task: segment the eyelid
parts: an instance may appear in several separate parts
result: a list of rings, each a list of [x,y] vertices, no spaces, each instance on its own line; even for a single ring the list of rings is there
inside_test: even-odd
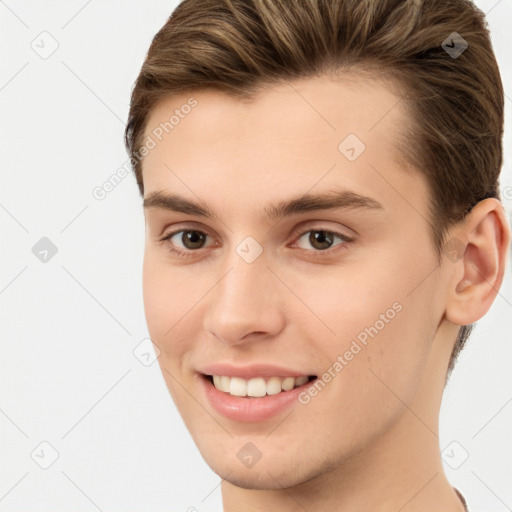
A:
[[[346,226],[330,228],[325,225],[326,222],[334,222],[332,221],[325,221],[318,219],[320,220],[312,220],[300,223],[291,233],[290,237],[294,237],[305,234],[309,230],[316,230],[342,234],[347,238],[353,239],[359,235],[356,230],[345,227]],[[159,236],[159,240],[163,240],[169,236],[177,233],[181,231],[197,231],[212,236],[207,228],[203,227],[203,225],[196,227],[194,222],[181,225],[173,226],[173,230],[167,233],[163,229],[163,234]],[[322,225],[318,226],[318,223],[325,223]]]
[[[295,229],[292,233],[291,237],[295,239],[299,238],[305,234],[311,231],[323,231],[342,236],[348,240],[353,240],[357,237],[357,233],[353,230],[345,227],[334,227],[332,228],[324,224],[328,221],[323,221],[325,223],[320,225],[313,223],[321,223],[322,221],[309,221],[302,224]]]

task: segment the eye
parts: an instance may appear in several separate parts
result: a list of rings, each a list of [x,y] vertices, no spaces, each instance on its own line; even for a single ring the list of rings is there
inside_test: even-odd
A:
[[[169,242],[170,246],[169,251],[177,254],[181,256],[188,256],[188,253],[203,248],[205,241],[208,236],[206,233],[198,230],[181,230],[179,231],[175,231],[170,233],[160,240],[163,242]],[[180,249],[179,243],[182,243],[181,247],[186,251]]]
[[[328,229],[318,228],[313,230],[303,231],[299,236],[295,238],[296,244],[304,239],[305,243],[310,245],[314,249],[299,246],[300,249],[312,256],[324,256],[338,252],[346,249],[348,244],[353,241],[352,237],[343,233],[337,232]],[[201,249],[205,248],[205,244],[209,235],[203,231],[192,229],[181,229],[183,230],[174,231],[164,236],[160,241],[168,245],[168,251],[180,257],[193,257]],[[336,238],[341,242],[335,244]],[[214,243],[213,246],[218,246],[218,243]]]
[[[336,252],[345,248],[343,247],[330,251],[331,247],[344,246],[353,240],[352,238],[342,233],[332,231],[320,228],[319,229],[309,230],[300,235],[297,241],[304,239],[305,243],[308,244],[315,249],[313,252]],[[335,239],[339,239],[341,243],[334,244]],[[301,247],[301,249],[310,250],[308,247]]]

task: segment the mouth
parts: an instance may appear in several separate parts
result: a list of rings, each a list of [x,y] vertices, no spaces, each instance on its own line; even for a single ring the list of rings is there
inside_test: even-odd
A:
[[[317,378],[315,375],[303,375],[295,377],[290,376],[284,377],[277,376],[265,377],[254,377],[250,379],[245,379],[240,377],[220,375],[209,375],[201,374],[203,378],[210,382],[217,390],[232,396],[246,398],[262,398],[267,396],[278,395],[300,387],[305,386]]]
[[[218,363],[202,369],[197,373],[200,378],[205,400],[215,411],[232,421],[250,423],[264,422],[282,414],[299,403],[298,398],[312,382],[317,379],[317,375],[310,375],[271,364],[254,364],[250,366],[236,367],[231,364]]]

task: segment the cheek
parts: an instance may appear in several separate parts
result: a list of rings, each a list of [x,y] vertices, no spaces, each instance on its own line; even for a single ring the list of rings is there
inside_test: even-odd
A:
[[[336,335],[322,341],[317,338],[317,349],[324,355],[323,374],[319,377],[328,381],[326,385],[310,397],[310,403],[304,406],[311,431],[344,432],[343,437],[332,441],[337,450],[347,453],[351,450],[356,450],[369,439],[384,431],[404,413],[404,404],[411,405],[421,384],[422,373],[427,360],[429,340],[421,312],[411,301],[401,300],[397,302],[395,293],[381,289],[380,293],[374,292],[363,297],[339,295],[335,304],[343,309],[326,308],[323,313],[329,315]],[[320,440],[318,450],[322,449]]]
[[[169,304],[169,295],[167,292],[166,273],[162,272],[150,251],[146,249],[144,257],[143,270],[143,297],[146,320],[150,334],[154,342],[162,338],[165,332],[170,326],[172,311],[173,311],[172,304]]]
[[[424,279],[436,266],[427,256],[422,262],[416,258],[414,264],[407,264],[407,258],[397,258],[401,248],[395,246],[396,253],[386,258],[384,253],[378,256],[379,265],[361,264],[360,270],[338,275],[333,273],[330,283],[343,283],[336,286],[323,285],[318,291],[315,311],[334,332],[322,339],[313,337],[324,355],[327,369],[341,357],[343,368],[339,373],[344,375],[338,391],[344,394],[349,402],[361,395],[360,407],[365,401],[380,408],[381,399],[393,400],[393,395],[386,385],[404,400],[411,400],[419,384],[422,372],[427,360],[430,346],[437,324],[438,306],[434,298],[438,284],[435,270],[428,279]],[[311,289],[312,283],[303,281],[303,291]],[[363,392],[372,389],[372,394]]]
[[[150,249],[146,249],[143,266],[143,296],[146,321],[151,340],[160,350],[158,361],[162,374],[174,403],[182,415],[187,419],[190,414],[188,410],[191,405],[186,394],[180,384],[183,380],[180,367],[191,347],[194,333],[183,331],[189,324],[184,320],[187,313],[193,305],[192,299],[185,289],[186,282],[163,261],[159,255],[153,253]]]
[[[169,266],[150,250],[146,249],[143,266],[143,296],[146,321],[152,341],[158,346],[163,357],[167,359],[166,355],[178,356],[183,350],[183,344],[178,340],[189,338],[182,332],[187,323],[182,321],[194,303],[193,299],[187,291],[187,280],[180,278],[178,273],[172,272]]]

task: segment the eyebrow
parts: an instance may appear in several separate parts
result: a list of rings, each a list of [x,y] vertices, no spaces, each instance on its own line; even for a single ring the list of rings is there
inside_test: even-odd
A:
[[[381,203],[369,197],[360,195],[347,190],[330,190],[319,194],[308,194],[274,204],[266,204],[263,209],[265,219],[271,222],[290,216],[306,212],[340,209],[362,208],[373,210],[385,209]],[[144,200],[143,205],[144,209],[162,209],[210,219],[218,219],[217,215],[212,211],[204,201],[191,201],[180,196],[161,192],[151,192]]]

